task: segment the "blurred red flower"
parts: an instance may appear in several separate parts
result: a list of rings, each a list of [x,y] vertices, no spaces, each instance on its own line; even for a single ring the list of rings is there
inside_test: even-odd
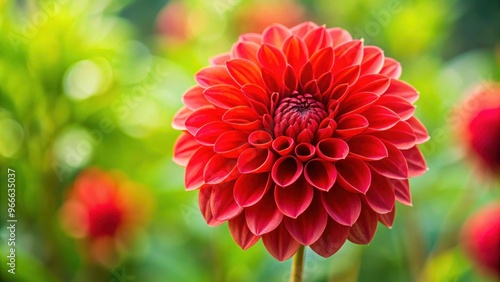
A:
[[[189,12],[188,8],[184,2],[180,1],[170,1],[161,11],[158,16],[156,24],[156,27],[159,34],[175,41],[182,42],[189,39],[188,22],[187,17],[189,16]]]
[[[279,23],[285,26],[290,26],[298,24],[304,20],[306,13],[306,9],[299,3],[295,0],[283,0],[276,2],[264,1],[249,3],[236,11],[234,16],[237,24],[233,27],[239,31],[252,32],[260,32],[273,23]]]
[[[142,192],[139,195],[137,187],[119,176],[103,172],[95,168],[84,170],[79,174],[67,196],[61,211],[61,219],[64,230],[71,236],[83,240],[85,249],[89,252],[90,258],[94,261],[107,265],[115,262],[119,255],[120,249],[126,249],[134,235],[145,221],[150,205]]]
[[[484,274],[500,279],[500,202],[494,202],[482,208],[474,214],[467,220],[462,229],[461,240],[462,246],[465,252],[468,256]]]
[[[178,164],[186,166],[185,180],[186,190],[200,189],[199,205],[205,219],[211,227],[228,220],[230,231],[236,243],[246,250],[262,237],[264,245],[275,258],[281,261],[290,258],[301,245],[308,245],[321,256],[328,257],[335,253],[347,239],[357,244],[368,244],[374,236],[378,221],[390,227],[395,217],[395,200],[411,206],[408,178],[420,175],[426,171],[427,167],[417,145],[428,140],[428,135],[423,125],[413,116],[418,93],[413,87],[398,79],[401,72],[400,64],[393,59],[384,57],[382,49],[372,46],[364,46],[362,40],[353,40],[348,32],[339,28],[326,28],[307,21],[290,29],[280,25],[271,25],[261,34],[243,34],[229,52],[212,59],[210,66],[199,71],[195,77],[198,84],[187,91],[182,98],[185,105],[174,117],[173,127],[184,131],[175,144],[174,159]]]
[[[458,108],[455,110],[465,117],[465,122],[463,123],[464,140],[470,152],[480,161],[481,167],[498,176],[500,172],[500,84],[491,83],[487,83],[474,88],[470,95],[470,100],[465,100],[463,108]]]

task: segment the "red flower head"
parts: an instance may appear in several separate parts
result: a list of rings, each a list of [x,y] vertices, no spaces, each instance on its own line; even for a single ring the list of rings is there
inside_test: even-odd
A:
[[[463,227],[461,242],[464,250],[468,256],[477,266],[480,270],[486,274],[500,279],[500,202],[495,202],[484,207],[469,218]]]
[[[327,257],[335,253],[347,239],[355,243],[366,244],[374,237],[378,220],[389,227],[393,223],[395,212],[395,200],[411,205],[408,178],[426,172],[425,162],[416,145],[429,139],[425,128],[413,115],[418,93],[414,88],[398,79],[401,69],[399,62],[383,56],[383,51],[373,46],[364,46],[362,40],[353,40],[348,32],[339,28],[330,29],[308,22],[289,29],[281,25],[271,25],[261,34],[243,34],[229,53],[213,58],[211,66],[200,70],[195,77],[198,84],[187,91],[183,97],[184,107],[174,116],[173,127],[184,131],[175,144],[174,159],[178,164],[186,165],[185,183],[187,190],[200,189],[199,204],[205,220],[212,226],[227,221],[234,240],[245,250],[261,238],[268,251],[280,261],[292,256],[301,245],[310,246],[318,254]]]
[[[119,248],[128,244],[134,232],[138,230],[145,217],[145,212],[149,207],[145,199],[128,183],[114,176],[103,172],[97,169],[87,169],[81,173],[75,181],[61,210],[61,219],[64,229],[70,236],[82,239],[88,249],[92,260],[106,265],[114,262]]]
[[[458,108],[458,114],[465,115],[465,122],[463,126],[464,139],[469,150],[472,154],[477,157],[481,164],[481,166],[494,174],[500,173],[500,84],[489,83],[475,88],[469,100],[463,103],[469,105],[473,100],[473,107]]]

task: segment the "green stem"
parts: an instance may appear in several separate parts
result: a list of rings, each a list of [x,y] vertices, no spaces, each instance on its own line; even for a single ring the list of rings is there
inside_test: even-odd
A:
[[[302,282],[303,280],[302,278],[303,274],[304,254],[304,246],[302,245],[294,256],[292,264],[290,280],[290,282]]]

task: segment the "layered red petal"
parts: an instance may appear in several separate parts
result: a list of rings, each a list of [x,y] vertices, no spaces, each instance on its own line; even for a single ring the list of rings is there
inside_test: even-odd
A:
[[[296,218],[285,217],[284,222],[287,229],[293,238],[303,245],[310,245],[318,240],[325,230],[328,219],[328,215],[325,209],[321,203],[321,200],[318,194],[316,194],[313,201],[305,211],[300,215]]]

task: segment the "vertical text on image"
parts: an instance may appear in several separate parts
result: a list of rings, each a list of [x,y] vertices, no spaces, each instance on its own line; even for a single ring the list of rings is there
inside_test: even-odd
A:
[[[16,263],[16,225],[17,221],[16,216],[16,170],[9,168],[7,170],[7,192],[8,196],[7,221],[7,228],[9,232],[7,243],[9,251],[7,256],[8,260],[7,264],[9,267],[8,272],[15,275]]]

